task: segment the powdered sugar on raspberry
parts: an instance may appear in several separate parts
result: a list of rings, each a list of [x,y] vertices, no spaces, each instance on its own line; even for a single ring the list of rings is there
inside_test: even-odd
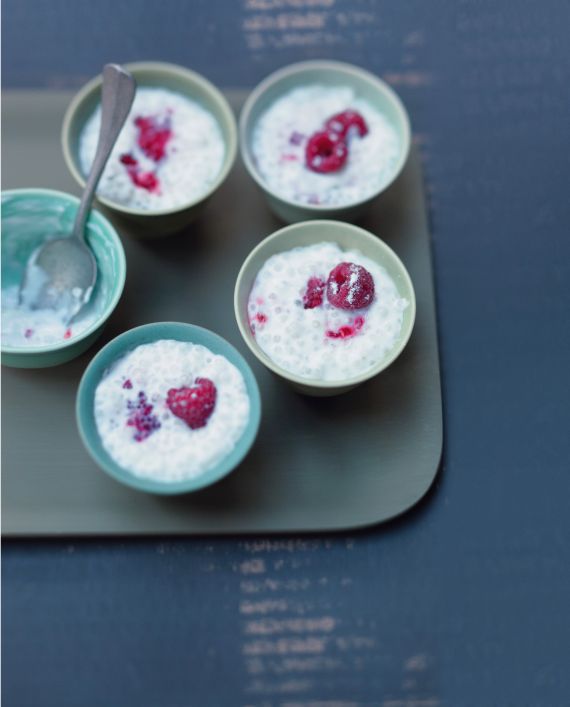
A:
[[[356,250],[343,251],[337,244],[323,242],[312,246],[296,248],[273,256],[267,260],[257,275],[248,302],[248,314],[251,327],[258,345],[277,365],[301,377],[329,381],[344,380],[369,370],[385,358],[396,344],[401,331],[404,311],[409,302],[399,295],[396,285],[385,269]],[[325,282],[333,269],[341,263],[356,264],[366,269],[374,281],[374,297],[368,306],[360,309],[345,309],[332,306],[325,294],[321,303],[309,308],[304,307],[309,282]],[[257,316],[263,312],[264,319],[262,327],[258,323]]]
[[[250,415],[250,403],[243,377],[239,370],[224,357],[213,353],[204,346],[171,340],[160,340],[153,343],[139,346],[117,361],[102,379],[96,389],[94,407],[96,425],[104,447],[118,465],[137,476],[169,482],[195,478],[214,466],[232,451],[245,429]],[[197,380],[208,380],[215,389],[215,397],[211,393],[207,402],[211,403],[201,427],[194,429],[185,420],[173,413],[169,406],[169,392],[197,386]],[[172,407],[174,395],[170,392],[170,403]]]

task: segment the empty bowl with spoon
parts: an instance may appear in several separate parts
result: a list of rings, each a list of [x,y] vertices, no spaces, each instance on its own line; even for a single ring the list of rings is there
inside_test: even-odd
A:
[[[18,300],[21,281],[30,257],[44,242],[48,233],[70,233],[78,210],[79,198],[62,192],[43,189],[17,189],[2,192],[2,224],[1,357],[3,365],[21,368],[38,368],[58,365],[73,359],[90,347],[99,336],[119,301],[124,287],[126,272],[126,260],[121,241],[112,224],[100,213],[93,209],[88,214],[85,232],[86,241],[94,256],[97,267],[97,278],[88,302],[71,322],[67,322],[52,308],[33,309]]]

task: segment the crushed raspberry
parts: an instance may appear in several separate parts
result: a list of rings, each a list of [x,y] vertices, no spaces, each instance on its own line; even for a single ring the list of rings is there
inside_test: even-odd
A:
[[[373,277],[365,268],[354,263],[342,262],[330,272],[327,282],[327,299],[335,307],[343,309],[360,309],[369,306],[373,300],[375,290]]]
[[[341,327],[336,331],[332,330],[326,330],[326,336],[330,338],[339,339],[337,338],[344,339],[349,338],[354,336],[361,330],[363,326],[365,321],[363,317],[358,316],[353,321],[352,325],[345,325]]]
[[[128,166],[134,166],[138,165],[138,161],[129,153],[123,153],[119,158],[121,163]]]
[[[29,328],[25,330],[24,335],[27,339],[31,338],[33,334],[33,329]]]
[[[126,379],[123,384],[122,387],[124,389],[132,389],[133,387],[132,383],[130,379]]]
[[[357,132],[361,138],[368,134],[368,127],[362,115],[356,111],[348,109],[329,118],[326,123],[326,129],[334,132],[343,138],[347,137],[353,127]]]
[[[317,173],[326,173],[335,172],[341,169],[346,162],[348,155],[348,149],[346,144],[342,138],[336,133],[332,131],[320,131],[313,134],[306,144],[305,157],[308,168]]]
[[[322,305],[323,301],[325,287],[326,283],[319,277],[311,277],[308,281],[306,290],[303,297],[303,305],[304,309],[312,309]]]
[[[63,339],[67,339],[71,338],[72,334],[72,332],[70,328],[69,328],[65,331]]]
[[[305,137],[304,135],[294,130],[289,139],[289,143],[293,145],[300,145],[304,141]]]
[[[193,386],[189,387],[173,388],[168,391],[166,404],[173,414],[184,421],[191,429],[197,429],[205,426],[214,410],[217,396],[217,389],[213,382],[206,378],[196,378]]]
[[[263,313],[259,312],[255,314],[255,320],[260,324],[264,324],[266,323],[268,318],[266,317],[268,316]]]
[[[125,165],[132,182],[137,186],[146,189],[150,192],[160,192],[160,184],[158,179],[153,172],[143,172],[140,170],[138,160],[129,153],[124,153],[119,158],[121,163]]]
[[[147,157],[157,162],[164,158],[166,151],[166,146],[172,136],[169,117],[161,123],[154,116],[145,117],[139,116],[134,121],[139,131],[138,140],[138,144]]]
[[[137,442],[145,441],[154,431],[162,427],[156,415],[152,414],[153,405],[148,402],[144,391],[139,391],[136,401],[127,401],[127,407],[130,412],[127,422],[127,426],[136,428],[133,437]]]

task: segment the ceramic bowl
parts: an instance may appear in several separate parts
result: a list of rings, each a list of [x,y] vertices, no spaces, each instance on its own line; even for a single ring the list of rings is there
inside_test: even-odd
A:
[[[141,236],[162,236],[181,230],[201,213],[208,200],[226,179],[235,160],[237,149],[237,130],[234,115],[227,101],[216,87],[199,74],[180,66],[158,62],[138,62],[124,65],[136,79],[138,87],[154,87],[167,89],[179,93],[196,101],[213,114],[219,125],[225,142],[226,150],[223,166],[215,181],[208,190],[198,197],[178,207],[160,210],[143,210],[120,204],[102,196],[98,196],[99,201],[114,212],[135,222],[137,226],[136,233]],[[64,117],[61,139],[65,161],[73,177],[82,188],[85,184],[85,176],[81,170],[78,155],[79,140],[82,129],[100,102],[102,78],[98,76],[85,85],[72,100]]]
[[[119,237],[105,216],[92,209],[87,222],[87,240],[95,255],[98,270],[96,285],[86,311],[95,310],[94,322],[76,336],[47,345],[6,345],[2,343],[1,350],[2,364],[22,368],[39,368],[57,365],[69,361],[84,352],[101,334],[105,324],[116,306],[123,290],[126,274],[125,254]],[[79,201],[76,197],[65,193],[42,189],[19,189],[2,192],[2,288],[12,288],[20,284],[29,257],[45,238],[47,230],[54,229],[63,233],[71,233]]]
[[[237,350],[222,337],[206,329],[189,324],[170,322],[162,322],[144,325],[127,331],[115,338],[99,351],[87,368],[80,382],[76,403],[76,415],[80,435],[89,454],[102,470],[118,481],[137,490],[158,494],[169,495],[192,492],[212,484],[230,473],[244,458],[252,446],[257,435],[261,416],[261,402],[257,382],[248,364]],[[215,466],[196,478],[175,482],[167,482],[139,477],[118,465],[104,449],[96,427],[94,412],[95,391],[104,374],[116,361],[139,345],[151,343],[163,339],[171,339],[203,345],[216,354],[222,355],[238,368],[244,378],[250,401],[250,417],[246,428],[233,450]]]
[[[259,243],[247,257],[238,275],[234,293],[234,306],[238,327],[246,343],[255,356],[269,369],[292,385],[299,392],[316,396],[328,396],[343,393],[372,378],[388,367],[400,354],[409,340],[414,324],[416,307],[414,289],[409,275],[404,265],[392,249],[376,236],[365,230],[344,222],[320,220],[300,223],[282,228]],[[298,376],[276,365],[259,347],[250,329],[247,307],[249,296],[258,272],[270,256],[299,247],[324,242],[335,242],[343,249],[355,249],[383,267],[395,282],[400,296],[406,298],[409,304],[404,311],[402,330],[393,348],[372,368],[351,378],[338,381],[326,381]]]
[[[410,146],[410,123],[406,110],[396,93],[383,81],[373,74],[353,65],[331,61],[308,61],[287,66],[272,74],[259,84],[249,96],[241,112],[239,124],[240,146],[242,158],[248,171],[264,192],[269,205],[275,214],[286,222],[314,219],[336,218],[350,221],[358,217],[375,198],[389,187],[401,172],[409,154]],[[358,97],[365,99],[385,116],[397,132],[399,143],[398,159],[391,172],[374,193],[359,201],[336,207],[300,203],[285,198],[270,188],[258,171],[251,147],[253,132],[261,115],[279,98],[293,89],[307,84],[318,84],[328,86],[347,86],[353,88]]]

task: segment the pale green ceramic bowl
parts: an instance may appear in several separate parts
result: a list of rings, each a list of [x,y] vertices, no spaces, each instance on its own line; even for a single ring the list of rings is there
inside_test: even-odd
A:
[[[156,494],[169,495],[192,492],[212,484],[225,476],[238,466],[250,449],[256,439],[261,417],[261,402],[257,382],[248,364],[238,351],[222,337],[206,329],[189,324],[172,322],[162,322],[144,325],[125,332],[114,339],[99,351],[87,368],[80,382],[76,403],[76,417],[81,438],[89,454],[102,470],[118,481],[138,490]],[[119,359],[137,346],[154,342],[163,339],[171,339],[203,345],[216,354],[222,355],[238,368],[244,378],[250,401],[250,416],[246,429],[230,454],[214,467],[196,478],[178,482],[164,482],[138,477],[118,465],[105,450],[97,431],[94,413],[94,398],[96,388],[108,369]]]
[[[376,236],[365,230],[350,224],[337,221],[320,220],[300,223],[282,228],[259,243],[247,257],[238,275],[234,293],[234,306],[238,327],[246,343],[255,356],[269,369],[292,385],[299,392],[316,396],[330,396],[346,392],[372,378],[388,367],[400,354],[410,338],[415,320],[416,304],[414,288],[407,270],[394,251]],[[300,377],[276,365],[259,347],[250,329],[247,308],[249,296],[258,272],[270,256],[299,247],[325,242],[335,242],[343,249],[355,249],[383,267],[394,281],[401,297],[405,297],[409,303],[405,310],[401,332],[394,346],[382,360],[369,370],[351,378],[338,381],[325,381]]]
[[[344,63],[320,60],[303,62],[290,65],[272,74],[259,84],[249,96],[240,114],[239,129],[241,154],[247,170],[264,192],[269,205],[275,214],[286,222],[314,219],[336,218],[349,221],[357,218],[376,197],[390,186],[401,172],[409,154],[411,137],[410,122],[405,108],[398,96],[386,83],[373,74],[359,67]],[[347,86],[353,88],[357,96],[368,101],[387,118],[397,132],[399,143],[399,156],[393,170],[373,194],[362,200],[338,207],[322,205],[301,204],[285,198],[270,189],[258,171],[251,148],[253,132],[261,115],[279,98],[296,87],[317,84],[329,86]]]
[[[36,346],[1,346],[2,364],[22,368],[36,368],[53,366],[69,361],[84,352],[100,335],[109,317],[117,305],[123,290],[126,274],[125,254],[119,237],[110,222],[97,211],[91,210],[87,224],[87,241],[94,253],[97,263],[97,281],[88,307],[95,307],[98,316],[94,323],[83,332],[69,340],[50,345]],[[76,197],[62,192],[40,189],[19,189],[2,192],[2,288],[20,284],[29,257],[45,238],[47,230],[56,229],[63,233],[71,233],[79,201]]]
[[[124,65],[135,77],[138,87],[151,87],[162,88],[177,92],[196,101],[213,114],[219,125],[225,142],[226,150],[223,166],[214,183],[200,197],[175,208],[159,210],[145,210],[133,208],[114,202],[102,196],[98,197],[99,201],[114,212],[137,223],[137,235],[155,237],[179,231],[194,220],[202,211],[208,200],[226,179],[235,160],[237,149],[237,131],[235,117],[226,99],[214,85],[197,73],[180,66],[159,62],[138,62]],[[79,138],[85,124],[100,102],[102,78],[98,76],[85,85],[72,100],[64,117],[61,139],[65,161],[72,175],[82,188],[85,184],[85,176],[81,170],[78,157]]]

